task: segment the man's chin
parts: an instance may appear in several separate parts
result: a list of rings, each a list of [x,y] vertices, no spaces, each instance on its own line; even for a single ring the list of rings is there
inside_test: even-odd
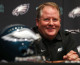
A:
[[[57,34],[55,33],[51,32],[53,33],[48,33],[49,36],[53,36]]]

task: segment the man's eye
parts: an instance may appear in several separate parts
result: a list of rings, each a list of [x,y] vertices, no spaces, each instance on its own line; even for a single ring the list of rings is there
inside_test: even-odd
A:
[[[53,21],[58,21],[58,19],[53,19]]]
[[[44,21],[49,21],[51,19],[44,19]]]

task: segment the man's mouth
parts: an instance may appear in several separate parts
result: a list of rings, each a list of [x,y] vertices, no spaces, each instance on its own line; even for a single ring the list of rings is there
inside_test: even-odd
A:
[[[54,28],[46,28],[52,30],[52,29],[56,29]]]
[[[52,31],[56,28],[47,28],[48,31]]]

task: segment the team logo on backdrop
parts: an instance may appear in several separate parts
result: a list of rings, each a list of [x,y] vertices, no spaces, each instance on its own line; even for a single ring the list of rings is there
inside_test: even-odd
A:
[[[65,29],[65,31],[72,32],[70,33],[75,34],[80,33],[80,29]]]
[[[80,53],[80,46],[78,46],[77,48],[79,55]]]
[[[0,4],[0,13],[4,13],[4,5],[2,4]]]
[[[63,12],[63,8],[62,7],[58,7],[60,8],[60,13],[62,16]]]
[[[27,12],[28,12],[30,4],[22,4],[18,6],[14,9],[13,8],[12,15],[17,16],[25,14]]]
[[[68,16],[71,18],[79,17],[80,15],[80,7],[77,7],[75,8],[70,12]]]

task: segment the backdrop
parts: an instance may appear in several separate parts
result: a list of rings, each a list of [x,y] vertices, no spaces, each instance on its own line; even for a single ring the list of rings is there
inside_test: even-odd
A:
[[[4,29],[3,28],[9,25],[14,24],[22,24],[26,25],[31,28],[31,27],[35,26],[35,21],[36,15],[35,17],[36,12],[36,8],[37,8],[39,4],[49,1],[55,2],[59,5],[61,12],[61,20],[62,18],[61,22],[62,20],[61,24],[61,28],[72,33],[74,38],[75,38],[77,44],[79,44],[80,42],[80,0],[0,0],[0,31]],[[25,10],[21,11],[22,8],[21,7],[25,8],[23,9]]]

